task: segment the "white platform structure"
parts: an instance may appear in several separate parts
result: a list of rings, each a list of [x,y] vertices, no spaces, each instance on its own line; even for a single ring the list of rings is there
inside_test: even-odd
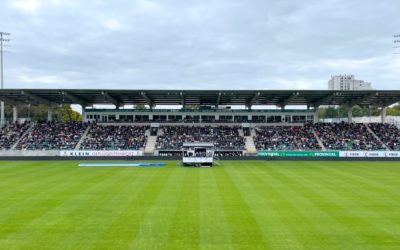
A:
[[[212,166],[214,162],[214,144],[210,143],[205,143],[199,142],[201,143],[184,143],[182,149],[182,162],[184,166]]]

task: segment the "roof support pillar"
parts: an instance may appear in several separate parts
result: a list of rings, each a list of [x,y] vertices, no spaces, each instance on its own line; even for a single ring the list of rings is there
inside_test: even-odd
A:
[[[182,108],[185,109],[186,105],[185,98],[184,94],[181,92],[180,91],[180,96]]]
[[[18,110],[16,105],[14,105],[12,109],[13,113],[13,123],[17,122],[18,118]]]
[[[251,99],[247,101],[246,106],[250,111],[252,107],[252,106],[257,100],[259,97],[261,93],[259,92],[257,92]]]
[[[386,121],[386,115],[387,107],[382,107],[381,114],[381,123],[385,123]]]
[[[146,93],[145,92],[141,92],[142,97],[144,98],[148,105],[150,109],[151,111],[155,105],[152,99],[148,97]]]
[[[52,121],[52,112],[53,114],[52,110],[53,111],[51,107],[48,107],[47,121]]]
[[[314,123],[318,123],[319,119],[318,108],[317,106],[314,110]]]
[[[4,103],[2,100],[0,103],[1,108],[0,106],[0,128],[2,128],[5,124],[5,118],[4,107]]]
[[[86,121],[86,117],[84,116],[86,116],[85,109],[85,105],[81,105],[82,113],[82,122],[85,122]]]
[[[222,96],[221,92],[219,92],[217,98],[216,102],[215,107],[218,109],[221,98],[221,94]]]
[[[348,123],[352,123],[352,108],[353,107],[349,106],[348,115]]]

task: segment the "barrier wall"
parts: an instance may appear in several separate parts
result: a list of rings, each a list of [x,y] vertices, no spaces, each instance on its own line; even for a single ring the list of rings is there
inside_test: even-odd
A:
[[[105,151],[75,150],[70,150],[66,151],[59,151],[59,156],[66,157],[84,156],[87,157],[132,157],[141,156],[143,155],[143,151],[137,150],[128,150],[108,151],[103,150]]]
[[[56,156],[69,157],[83,156],[88,157],[134,157],[143,155],[143,151],[138,150],[114,151],[93,151],[71,150],[15,150],[5,150],[0,152],[0,157],[52,157]]]
[[[258,156],[265,157],[300,157],[298,158],[305,157],[310,157],[308,158],[319,157],[348,158],[400,158],[400,151],[268,151],[264,150],[262,151],[258,151]]]
[[[0,151],[0,157],[53,157],[61,155],[59,150],[3,150],[5,151]]]
[[[372,157],[379,158],[399,158],[400,156],[400,151],[340,151],[339,157],[355,157],[368,158]]]
[[[0,151],[0,159],[3,160],[109,160],[163,160],[182,160],[182,157],[143,156],[143,151],[56,151],[31,151],[10,150],[6,151]],[[259,151],[257,156],[227,157],[218,157],[222,160],[339,160],[393,160],[395,161],[400,160],[400,151]]]
[[[263,150],[265,151],[258,151],[258,156],[275,157],[339,157],[340,154],[339,151],[269,151]]]

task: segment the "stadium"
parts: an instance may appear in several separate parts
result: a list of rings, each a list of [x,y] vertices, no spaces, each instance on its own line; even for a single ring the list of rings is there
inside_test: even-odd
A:
[[[333,249],[400,249],[400,35],[399,0],[374,1],[370,0],[282,1],[263,0],[243,1],[222,0],[182,1],[141,0],[95,1],[63,0],[0,0],[0,250],[39,249],[181,250],[260,249],[316,250]]]
[[[397,125],[385,123],[385,109],[400,100],[400,91],[375,91],[219,90],[157,90],[5,89],[0,91],[0,99],[14,105],[12,119],[3,128],[1,134],[1,188],[6,192],[2,194],[0,244],[4,249],[25,248],[161,249],[234,248],[259,249],[270,248],[305,249],[396,248],[400,245],[398,237],[400,129]],[[381,123],[354,123],[350,108],[346,122],[318,122],[318,106],[355,105],[381,107]],[[33,122],[19,119],[17,105],[22,103],[47,106],[47,121]],[[82,105],[82,121],[53,121],[53,106],[76,104]],[[120,108],[129,105],[144,105],[148,108],[135,109]],[[276,105],[276,109],[259,109],[266,105]],[[96,108],[96,105],[111,105],[115,108]],[[162,108],[179,105],[178,109]]]

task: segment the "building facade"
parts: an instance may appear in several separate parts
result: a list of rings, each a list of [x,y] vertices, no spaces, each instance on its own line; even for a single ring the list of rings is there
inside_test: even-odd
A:
[[[363,80],[356,80],[354,76],[355,75],[335,75],[337,76],[332,76],[330,80],[328,82],[328,89],[331,90],[341,90],[345,91],[358,90],[372,90],[371,83],[367,82]]]

